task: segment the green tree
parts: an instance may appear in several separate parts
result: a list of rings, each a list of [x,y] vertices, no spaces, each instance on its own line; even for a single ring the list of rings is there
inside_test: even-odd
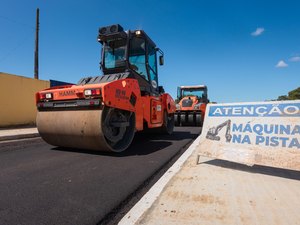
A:
[[[298,88],[289,92],[288,95],[289,99],[292,100],[300,99],[300,87],[298,87]]]
[[[288,91],[288,95],[285,95],[279,96],[277,100],[295,100],[300,99],[300,87],[297,88],[289,92]]]
[[[288,96],[286,95],[281,95],[283,96],[279,96],[277,100],[281,100],[279,101],[285,100],[289,100]]]

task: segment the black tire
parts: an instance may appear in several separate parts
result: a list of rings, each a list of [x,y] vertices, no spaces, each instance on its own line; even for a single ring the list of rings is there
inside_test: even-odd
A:
[[[195,123],[196,121],[196,126],[201,126],[202,128],[202,115],[199,113],[196,114],[196,118],[195,121],[196,119]]]
[[[168,114],[167,111],[164,112],[164,116],[163,120],[164,118],[163,124],[161,128],[162,133],[169,134],[169,135],[173,133],[175,123],[174,118],[174,114]]]
[[[189,115],[188,113],[188,124],[194,126],[195,122],[194,120],[194,116],[191,112]]]
[[[127,149],[130,145],[134,137],[135,131],[135,114],[132,112],[122,110],[113,108],[105,107],[103,110],[102,127],[102,131],[106,140],[107,144],[111,149],[112,151],[117,152],[121,152]]]
[[[174,125],[176,126],[180,126],[179,117],[177,113],[175,113],[174,116]]]
[[[180,124],[181,126],[185,126],[186,124],[186,117],[185,113],[182,113],[180,116]]]

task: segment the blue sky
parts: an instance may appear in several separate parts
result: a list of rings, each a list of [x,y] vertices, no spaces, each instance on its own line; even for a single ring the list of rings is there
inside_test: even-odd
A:
[[[35,17],[36,8],[40,7],[40,62],[40,79],[47,80],[52,79],[76,83],[81,77],[101,74],[99,67],[101,45],[96,40],[98,27],[119,23],[126,29],[143,29],[165,53],[165,65],[159,68],[159,82],[165,89],[169,93],[175,98],[177,86],[184,85],[204,84],[208,86],[210,100],[217,102],[237,102],[262,101],[276,98],[300,86],[300,1],[281,0],[267,1],[252,0],[246,1],[236,1],[230,0],[224,1],[204,0],[188,1],[162,0],[140,1],[126,0],[79,0],[75,1],[41,0],[22,1],[12,0],[1,0],[0,6],[0,72],[4,72],[33,78],[34,39]]]

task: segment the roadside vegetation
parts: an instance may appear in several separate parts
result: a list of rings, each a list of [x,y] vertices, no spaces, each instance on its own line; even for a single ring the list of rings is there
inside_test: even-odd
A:
[[[285,95],[279,96],[277,100],[295,100],[300,99],[300,87],[297,88],[289,92],[288,91],[288,95]]]

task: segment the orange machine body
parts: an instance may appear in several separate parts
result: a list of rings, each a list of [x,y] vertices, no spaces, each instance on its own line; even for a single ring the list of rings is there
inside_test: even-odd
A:
[[[181,106],[180,110],[182,111],[186,111],[187,113],[187,111],[192,112],[201,111],[201,112],[204,118],[205,115],[206,107],[207,104],[202,102],[197,99],[198,98],[194,96],[190,96],[188,97],[184,97],[184,98],[180,100],[179,105]],[[183,103],[183,101],[188,100],[186,99],[191,99],[192,101],[192,105],[190,106],[182,107]],[[199,105],[199,107],[196,107],[196,105]]]
[[[71,110],[76,108],[76,110],[84,109],[95,110],[101,110],[105,106],[111,107],[128,111],[135,113],[135,129],[139,131],[143,130],[145,125],[149,128],[161,127],[163,123],[163,116],[165,111],[168,115],[176,112],[175,102],[169,94],[165,93],[158,96],[141,96],[138,81],[134,79],[127,78],[105,83],[80,85],[73,85],[63,86],[46,89],[37,93],[36,94],[36,102],[39,109],[43,110],[64,108],[64,110]],[[86,95],[85,91],[89,90],[93,91],[95,95]]]

